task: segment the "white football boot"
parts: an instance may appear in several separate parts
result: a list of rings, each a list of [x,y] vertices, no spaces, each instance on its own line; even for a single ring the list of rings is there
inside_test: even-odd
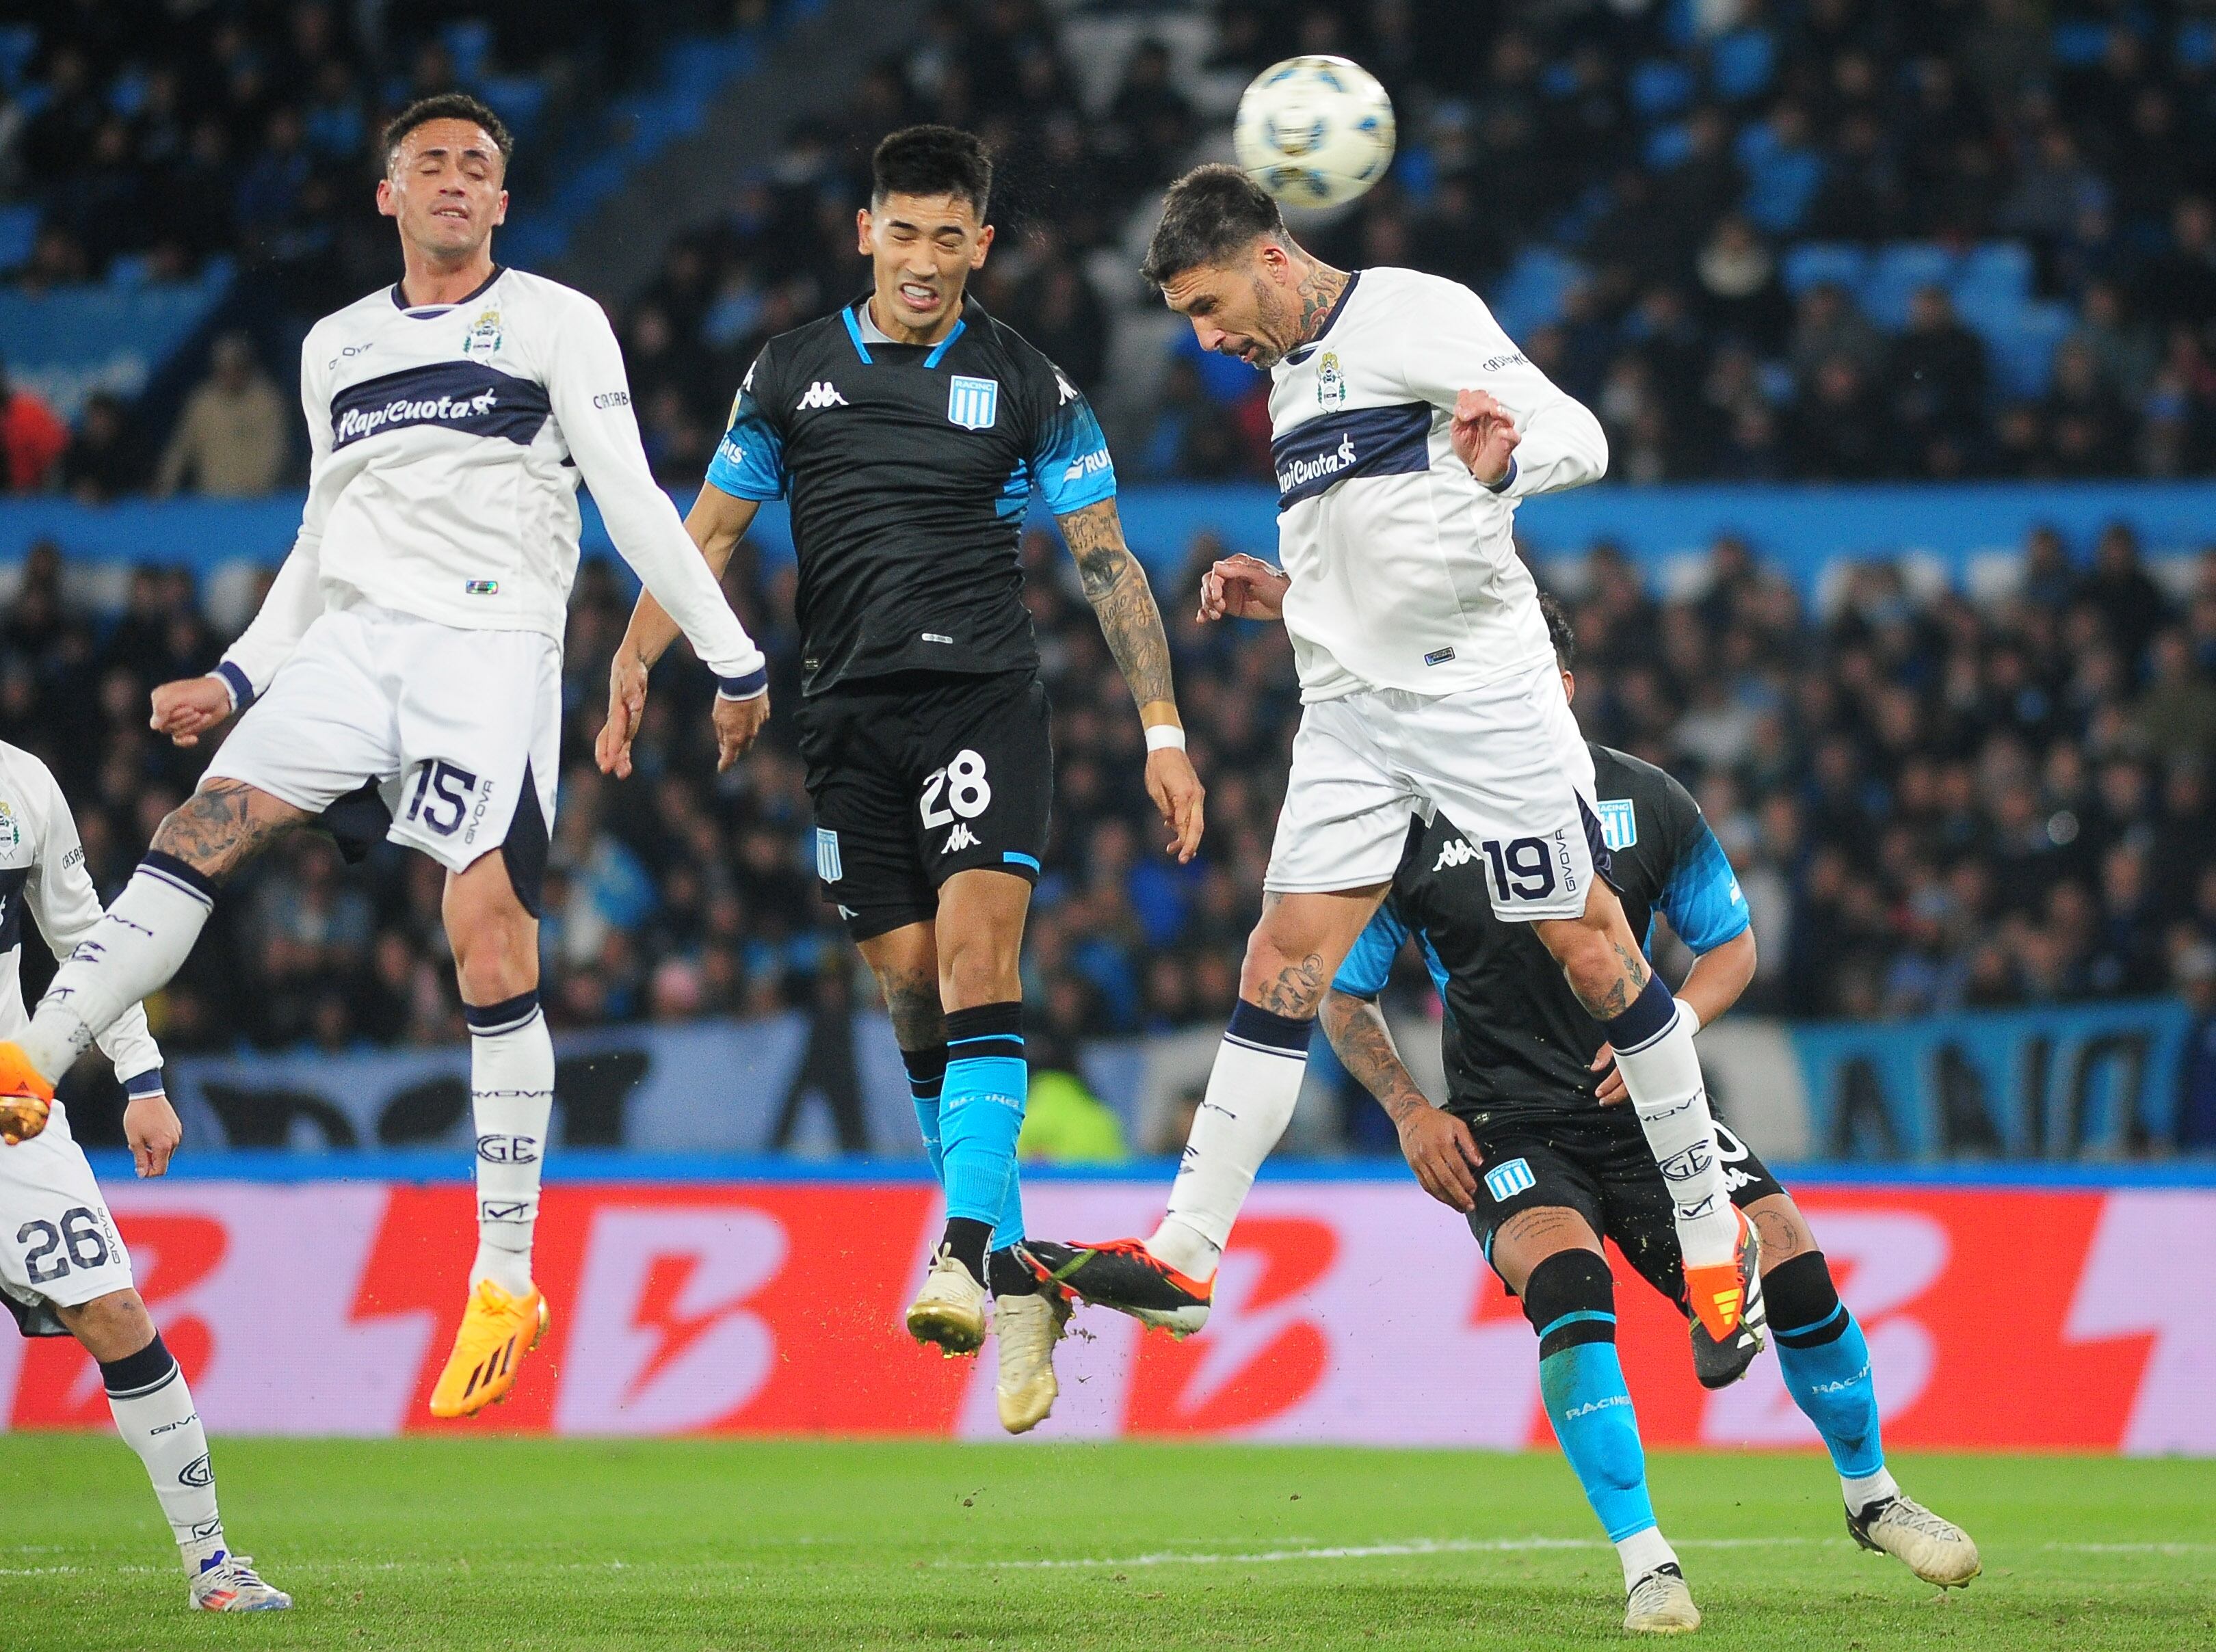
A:
[[[1869,1506],[1858,1514],[1850,1511],[1846,1516],[1848,1530],[1861,1547],[1897,1557],[1921,1580],[1942,1588],[1964,1587],[1981,1573],[1981,1558],[1973,1540],[1961,1528],[1903,1495],[1894,1495]]]
[[[949,1358],[974,1353],[982,1343],[986,1324],[986,1293],[984,1287],[953,1254],[950,1245],[942,1244],[933,1258],[922,1287],[905,1314],[907,1330],[918,1342],[937,1344]]]
[[[1643,1576],[1629,1591],[1623,1628],[1628,1632],[1671,1634],[1690,1632],[1699,1629],[1702,1618],[1680,1569],[1674,1563],[1665,1563]]]
[[[1035,1293],[996,1297],[993,1310],[993,1331],[998,1343],[999,1363],[995,1392],[1000,1422],[1006,1432],[1016,1435],[1028,1431],[1049,1416],[1059,1392],[1053,1361],[1055,1346],[1062,1336],[1072,1309],[1061,1290],[1050,1286]]]
[[[293,1606],[292,1597],[261,1579],[254,1569],[251,1557],[219,1552],[202,1563],[200,1570],[189,1577],[190,1603],[194,1610],[212,1612],[253,1612],[290,1609]]]

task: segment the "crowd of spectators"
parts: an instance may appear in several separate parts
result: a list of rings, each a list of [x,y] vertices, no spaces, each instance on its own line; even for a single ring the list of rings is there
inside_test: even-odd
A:
[[[1589,734],[1666,765],[1691,785],[1739,873],[1762,944],[1750,1010],[1807,1016],[1866,1016],[2202,990],[2215,975],[2216,552],[2176,596],[2141,568],[2129,528],[2082,548],[2034,532],[2014,593],[1986,603],[1916,589],[1893,563],[1860,566],[1824,614],[1733,539],[1717,544],[1700,594],[1659,602],[1608,545],[1553,572],[1579,631],[1577,710]],[[662,666],[628,782],[604,779],[589,758],[604,704],[606,662],[629,610],[610,565],[589,563],[579,585],[567,648],[565,759],[542,930],[548,1014],[562,1028],[866,1002],[871,990],[814,881],[809,814],[787,715],[730,775],[715,776],[705,677],[687,661]],[[1240,952],[1254,917],[1298,705],[1282,628],[1192,620],[1197,570],[1220,549],[1203,534],[1185,581],[1162,589],[1195,760],[1210,788],[1208,840],[1191,868],[1169,862],[1143,791],[1138,721],[1056,544],[1031,537],[1026,588],[1053,698],[1058,768],[1053,833],[1026,946],[1026,997],[1044,1042],[1216,1023],[1234,998]],[[326,841],[303,834],[238,878],[186,972],[155,1007],[163,1038],[180,1050],[453,1041],[462,1030],[440,921],[440,869],[387,845],[350,875]],[[0,633],[0,734],[44,756],[75,802],[94,877],[110,895],[205,760],[152,738],[143,709],[151,682],[205,668],[220,645],[182,574],[139,569],[121,613],[99,621],[67,605],[61,561],[48,549],[32,558]],[[790,569],[741,568],[732,589],[773,660],[773,696],[788,709],[797,697]],[[1413,1010],[1430,990],[1413,958],[1396,989]]]
[[[2183,0],[1565,0],[1542,7],[1503,0],[1221,0],[1189,9],[1210,22],[1207,50],[1143,36],[1109,69],[1076,60],[1068,9],[1041,0],[941,0],[897,46],[857,43],[853,95],[834,112],[800,117],[729,212],[682,235],[619,317],[656,466],[673,483],[697,482],[737,380],[762,339],[847,298],[862,282],[852,230],[872,143],[896,125],[930,118],[978,130],[1000,159],[994,214],[1004,232],[978,290],[1089,390],[1103,390],[1118,316],[1148,301],[1125,266],[1134,217],[1222,127],[1222,88],[1292,51],[1343,52],[1376,70],[1395,96],[1401,148],[1393,172],[1351,214],[1304,232],[1335,262],[1412,262],[1502,297],[1530,353],[1609,423],[1619,474],[1636,480],[2181,475],[2207,468],[2216,445],[2216,17]],[[346,5],[323,0],[179,6],[163,0],[0,1],[0,193],[41,211],[22,283],[47,287],[129,266],[156,279],[225,252],[249,265],[295,327],[388,278],[391,230],[367,209],[376,122],[410,94],[467,83],[547,131],[634,73],[657,34],[748,21],[768,0]],[[1183,359],[1142,395],[1101,396],[1137,476],[1267,478],[1257,381]],[[1951,258],[2004,243],[2005,291],[1950,277],[1881,295],[1847,278],[1794,279],[1796,247],[1929,245]],[[557,152],[526,143],[520,187]],[[1530,288],[1534,251],[1555,272]]]

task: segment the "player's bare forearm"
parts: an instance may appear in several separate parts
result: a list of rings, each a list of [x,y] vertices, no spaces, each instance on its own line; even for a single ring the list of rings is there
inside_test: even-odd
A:
[[[1093,609],[1105,637],[1146,721],[1174,721],[1175,706],[1169,645],[1160,614],[1144,572],[1126,545],[1114,501],[1105,501],[1057,518],[1079,571],[1082,592]],[[1159,707],[1155,718],[1146,715]]]
[[[1752,928],[1697,956],[1677,996],[1692,1007],[1703,1027],[1710,1025],[1730,1010],[1753,980],[1757,961],[1757,943]]]
[[[1418,1109],[1430,1109],[1432,1105],[1418,1087],[1400,1057],[1389,1028],[1376,1002],[1333,988],[1325,996],[1319,1014],[1327,1038],[1344,1066],[1371,1094],[1397,1126]]]
[[[705,483],[685,521],[686,529],[702,555],[712,575],[721,582],[736,548],[759,511],[759,501],[738,499]],[[619,651],[650,667],[680,635],[679,627],[649,591],[643,589]]]

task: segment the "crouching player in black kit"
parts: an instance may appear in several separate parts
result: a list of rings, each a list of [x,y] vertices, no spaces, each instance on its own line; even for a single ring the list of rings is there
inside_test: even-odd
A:
[[[1696,1628],[1701,1618],[1652,1510],[1634,1410],[1616,1353],[1613,1285],[1600,1240],[1610,1237],[1640,1276],[1685,1310],[1671,1194],[1628,1107],[1602,1029],[1580,1006],[1527,926],[1499,923],[1480,880],[1499,874],[1443,815],[1414,822],[1388,900],[1342,966],[1320,1012],[1334,1050],[1395,1121],[1406,1155],[1426,1191],[1460,1212],[1538,1334],[1542,1395],[1559,1440],[1623,1563],[1628,1630],[1662,1631]],[[1715,1131],[1733,1197],[1757,1231],[1767,1320],[1788,1389],[1824,1439],[1842,1480],[1850,1531],[1862,1545],[1894,1555],[1927,1582],[1966,1585],[1980,1569],[1977,1549],[1962,1531],[1904,1496],[1885,1469],[1868,1350],[1803,1216],[1758,1158],[1719,1121]],[[1689,793],[1663,771],[1596,744],[1597,797],[1613,869],[1604,869],[1641,937],[1659,911],[1698,956],[1679,998],[1706,1025],[1729,1008],[1753,976],[1756,949],[1745,902],[1723,852]],[[1431,1106],[1400,1062],[1376,999],[1403,943],[1415,938],[1446,1008],[1447,1107]],[[1736,1381],[1759,1351],[1763,1313],[1751,1303],[1747,1320],[1725,1346],[1692,1323],[1696,1373],[1712,1389]],[[1542,599],[1567,691],[1575,641],[1558,605]]]
[[[988,255],[990,163],[976,137],[940,126],[896,132],[874,153],[871,203],[857,215],[860,251],[873,261],[874,290],[829,316],[769,341],[749,370],[687,526],[719,575],[762,501],[789,494],[797,559],[803,703],[796,722],[815,813],[818,875],[881,985],[907,1064],[927,1149],[946,1190],[946,1232],[906,1320],[912,1334],[953,1354],[975,1351],[984,1337],[986,1283],[994,1293],[1001,1422],[1020,1433],[1045,1417],[1056,1394],[1051,1357],[1068,1307],[1015,1254],[1024,1233],[1013,1151],[1027,1096],[1018,954],[1047,832],[1053,772],[1047,701],[1022,588],[1019,537],[1034,487],[1056,515],[1146,729],[1146,784],[1181,862],[1191,859],[1203,830],[1203,789],[1185,754],[1164,628],[1143,572],[1123,544],[1109,452],[1086,400],[1049,359],[963,296],[966,278]],[[610,714],[597,753],[603,770],[626,775],[650,666],[677,634],[650,595],[643,595],[612,669]]]

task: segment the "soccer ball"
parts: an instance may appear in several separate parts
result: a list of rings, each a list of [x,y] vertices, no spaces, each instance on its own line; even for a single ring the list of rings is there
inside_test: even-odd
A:
[[[1264,71],[1241,96],[1234,123],[1234,146],[1240,166],[1280,203],[1295,207],[1329,207],[1356,199],[1384,174],[1394,150],[1395,120],[1389,97],[1377,79],[1354,62],[1337,56],[1313,55],[1288,58]]]

